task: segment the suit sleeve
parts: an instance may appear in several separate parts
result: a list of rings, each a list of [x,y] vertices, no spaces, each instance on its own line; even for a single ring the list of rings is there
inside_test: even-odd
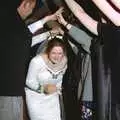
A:
[[[87,33],[80,29],[72,25],[72,26],[68,33],[75,41],[82,45],[83,49],[87,52],[90,52],[89,48],[90,48],[91,43],[91,39],[92,39]]]

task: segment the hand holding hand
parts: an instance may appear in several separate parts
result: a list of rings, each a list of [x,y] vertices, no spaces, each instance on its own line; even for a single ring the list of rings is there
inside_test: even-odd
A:
[[[47,21],[54,20],[52,21],[57,20],[57,14],[59,14],[63,12],[63,7],[60,7],[56,12],[52,14],[47,16]]]
[[[67,20],[66,22],[62,14],[60,13],[58,14],[57,15],[57,19],[59,23],[65,26],[66,26],[67,22]]]
[[[64,12],[64,7],[60,7],[55,13],[55,15],[62,14],[63,10]]]
[[[62,27],[56,26],[58,27],[54,27],[50,32],[52,36],[55,36],[59,34],[64,35],[64,31],[60,28]]]

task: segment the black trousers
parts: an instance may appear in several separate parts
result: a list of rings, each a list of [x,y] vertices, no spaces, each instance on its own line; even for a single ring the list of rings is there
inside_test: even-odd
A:
[[[120,103],[118,104],[119,103],[115,104],[112,104],[111,107],[111,120],[120,120]]]

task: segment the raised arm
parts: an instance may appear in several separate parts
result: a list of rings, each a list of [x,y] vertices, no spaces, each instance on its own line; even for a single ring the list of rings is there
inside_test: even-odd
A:
[[[62,24],[65,28],[66,26],[67,31],[68,29],[68,34],[77,42],[82,45],[83,49],[89,53],[91,51],[89,50],[91,43],[91,39],[92,39],[86,32],[75,26],[69,23],[63,18],[62,14],[58,14],[57,17],[58,20],[60,24]]]
[[[44,24],[48,22],[49,21],[56,20],[56,14],[60,13],[64,10],[63,9],[61,6],[56,12],[50,15],[45,16],[45,17],[33,23],[28,26],[29,30],[33,33],[35,33],[38,29],[43,28]]]
[[[37,44],[42,42],[43,41],[48,39],[48,37],[53,36],[55,36],[59,34],[63,35],[64,33],[64,31],[60,28],[62,27],[56,26],[54,27],[49,31],[42,33],[32,37],[32,42],[31,47],[32,47]]]
[[[119,10],[120,8],[120,0],[110,0],[112,4],[113,3]]]
[[[97,30],[97,21],[96,21],[89,16],[82,8],[77,2],[74,1],[76,0],[65,0],[66,3],[72,12],[84,26],[90,31],[96,35],[98,35]]]
[[[115,10],[107,1],[108,0],[92,0],[101,11],[110,19],[113,23],[114,24],[117,26],[120,26],[120,13]],[[120,1],[118,0],[111,0],[111,1],[115,6],[120,8]]]
[[[37,44],[40,43],[45,40],[50,36],[50,32],[48,31],[43,33],[42,33],[32,37],[32,42],[31,47],[32,47]]]

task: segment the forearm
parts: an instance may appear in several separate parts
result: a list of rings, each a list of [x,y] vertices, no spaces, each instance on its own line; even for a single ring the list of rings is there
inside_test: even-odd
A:
[[[74,0],[65,0],[66,3],[73,13],[75,10],[77,13],[77,9],[81,9],[79,10],[84,11],[80,6],[79,8],[79,4]]]
[[[66,3],[74,15],[77,17],[79,16],[79,11],[82,13],[84,13],[84,11],[80,5],[74,0],[65,0]]]
[[[40,43],[45,40],[50,36],[50,32],[49,31],[35,36],[32,38],[32,42],[31,47],[39,43]]]
[[[120,9],[120,0],[109,0],[119,9]]]
[[[86,33],[80,29],[73,25],[69,23],[63,18],[62,14],[58,14],[60,15],[57,15],[59,23],[63,25],[68,31],[68,34],[77,42],[82,45],[83,48],[88,52],[89,52],[89,49],[91,41],[91,37]]]
[[[33,33],[35,33],[38,29],[43,28],[44,24],[51,20],[53,16],[51,15],[47,16],[45,16],[45,17],[29,25],[28,26],[29,30]]]
[[[65,0],[66,3],[72,12],[84,26],[93,33],[97,35],[98,34],[97,31],[97,21],[96,21],[93,19],[88,15],[86,13],[80,5],[76,2],[74,1],[76,0]]]
[[[38,29],[43,28],[43,26],[45,22],[42,18],[41,20],[39,20],[29,25],[28,26],[29,30],[33,33],[35,33]]]
[[[99,9],[110,19],[113,23],[114,24],[117,26],[120,26],[120,16],[119,12],[118,12],[105,0],[92,0]],[[112,0],[114,1],[116,0]],[[120,0],[118,0],[118,1],[119,1]]]

